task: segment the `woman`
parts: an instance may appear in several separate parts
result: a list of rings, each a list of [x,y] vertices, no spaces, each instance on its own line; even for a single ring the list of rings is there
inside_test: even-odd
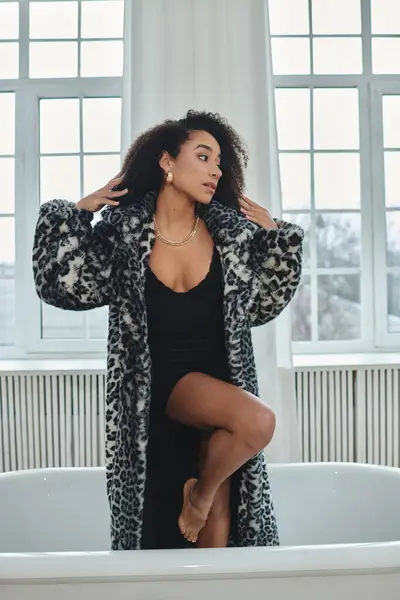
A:
[[[33,268],[37,293],[44,302],[69,310],[85,310],[109,304],[106,419],[106,470],[113,549],[177,548],[196,543],[198,547],[273,545],[279,544],[263,451],[273,435],[275,425],[273,411],[259,399],[250,328],[270,321],[284,309],[292,297],[300,280],[302,231],[298,226],[272,219],[268,212],[243,195],[243,171],[248,157],[238,134],[218,115],[189,111],[184,118],[160,124],[141,135],[126,154],[120,177],[75,204],[57,199],[42,205],[36,229],[33,254]],[[91,228],[92,214],[107,205],[99,222]]]

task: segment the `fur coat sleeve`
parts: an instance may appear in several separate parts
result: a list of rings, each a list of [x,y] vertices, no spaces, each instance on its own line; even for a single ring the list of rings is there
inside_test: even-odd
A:
[[[35,286],[39,297],[45,302],[57,307],[69,310],[87,310],[108,304],[111,291],[111,276],[113,259],[118,243],[118,229],[103,219],[92,228],[93,213],[80,209],[72,202],[57,199],[46,203],[41,206],[34,236],[33,255],[33,270]]]
[[[278,229],[267,229],[259,228],[254,235],[250,250],[250,258],[252,274],[251,286],[253,299],[249,316],[251,326],[257,326],[262,325],[276,318],[288,304],[294,295],[300,281],[302,264],[302,242],[304,233],[301,227],[275,218]]]

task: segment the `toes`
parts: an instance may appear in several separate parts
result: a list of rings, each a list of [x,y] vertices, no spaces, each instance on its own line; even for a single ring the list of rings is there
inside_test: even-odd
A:
[[[197,535],[191,532],[190,532],[186,534],[185,537],[188,541],[192,543],[196,543],[197,539]]]
[[[181,518],[178,521],[178,525],[181,532],[183,536],[186,536],[186,528]]]

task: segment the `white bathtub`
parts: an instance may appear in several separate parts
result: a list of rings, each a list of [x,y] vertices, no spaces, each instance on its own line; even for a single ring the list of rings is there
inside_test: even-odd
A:
[[[118,600],[249,599],[344,600],[356,598],[362,600],[400,600],[400,473],[398,469],[354,464],[326,463],[319,464],[270,465],[269,469],[282,543],[281,548],[254,548],[211,550],[108,552],[108,514],[103,469],[46,469],[0,474],[0,600]]]

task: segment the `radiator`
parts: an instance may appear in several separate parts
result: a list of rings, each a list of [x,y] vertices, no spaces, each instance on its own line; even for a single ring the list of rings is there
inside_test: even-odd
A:
[[[105,374],[98,372],[80,374],[5,374],[0,376],[0,471],[58,466],[96,466],[104,464],[104,414]],[[304,461],[352,461],[399,466],[400,449],[399,438],[399,369],[391,367],[357,368],[297,369],[295,375],[297,408],[300,430],[302,457]]]
[[[59,466],[95,466],[104,464],[104,415],[105,375],[100,373],[88,374],[53,374],[39,375],[33,374],[0,376],[0,471]]]
[[[399,466],[400,455],[399,434],[400,427],[399,414],[399,368],[379,366],[375,368],[363,368],[297,369],[295,375],[297,410],[299,420],[302,456],[304,461],[352,461],[393,466]]]

